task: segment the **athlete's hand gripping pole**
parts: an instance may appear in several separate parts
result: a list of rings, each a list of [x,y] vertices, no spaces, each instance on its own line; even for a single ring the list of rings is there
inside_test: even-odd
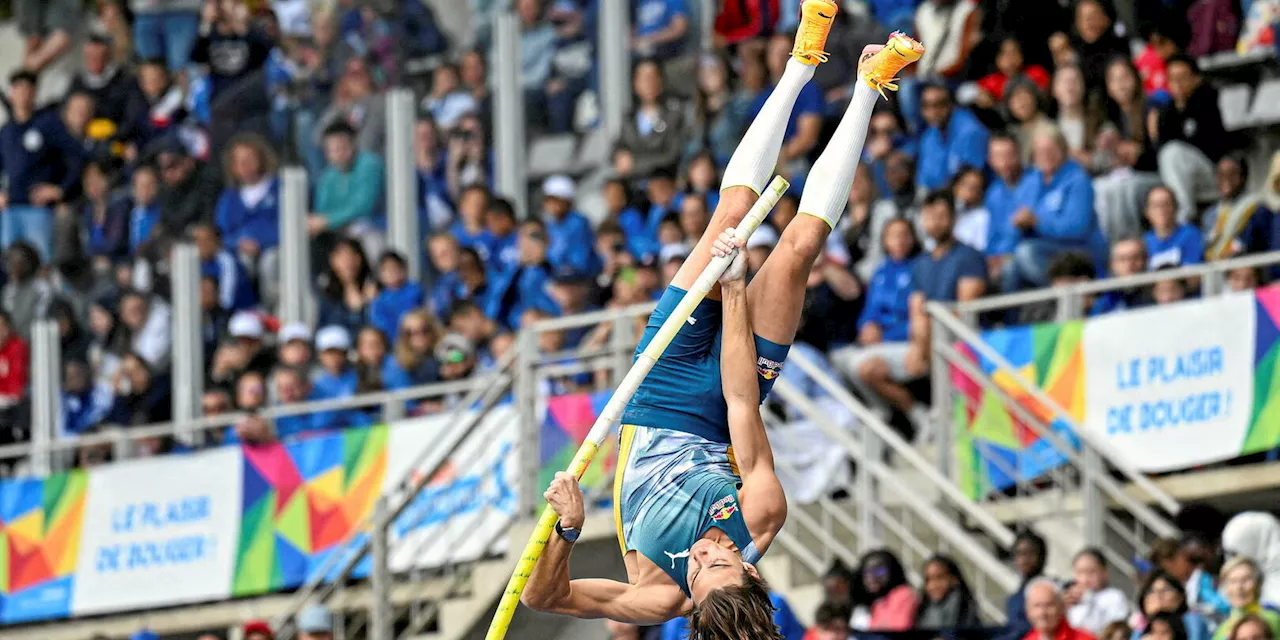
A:
[[[571,462],[567,471],[580,479],[632,396],[671,341],[715,284],[732,261],[733,255],[713,258],[659,329],[644,351],[640,354],[607,403]],[[486,636],[486,640],[501,640],[505,637],[525,586],[553,531],[557,518],[555,511],[545,507],[509,581]],[[744,243],[762,222],[789,187],[788,181],[777,175],[736,228],[737,235]]]

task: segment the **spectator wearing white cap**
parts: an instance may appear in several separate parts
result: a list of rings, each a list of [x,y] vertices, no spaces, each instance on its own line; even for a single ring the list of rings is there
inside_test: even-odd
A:
[[[322,605],[310,605],[299,613],[295,622],[299,636],[299,640],[333,640],[334,620],[331,612]]]
[[[594,234],[590,222],[582,215],[572,210],[576,189],[574,181],[566,175],[554,175],[547,178],[542,185],[543,201],[543,219],[548,237],[547,259],[556,270],[568,268],[583,275],[593,275],[601,269],[594,253],[583,248],[594,247]]]
[[[748,273],[753,274],[757,272],[769,256],[779,240],[778,232],[771,226],[766,224],[760,226],[749,238],[746,245],[748,265]]]
[[[662,246],[659,253],[659,263],[664,288],[668,286],[692,250],[688,243],[669,243]]]
[[[349,352],[352,347],[352,338],[347,329],[341,326],[332,325],[321,328],[315,335],[315,346],[321,368],[314,377],[312,399],[325,400],[348,398],[355,396],[358,385],[358,375],[350,361]],[[366,425],[372,422],[365,413],[357,409],[348,409],[318,414],[313,424],[317,430]]]
[[[265,326],[258,313],[251,311],[241,311],[232,315],[228,324],[229,341],[219,346],[214,354],[211,375],[214,382],[222,383],[236,378],[245,371],[253,371],[265,376],[275,364],[275,357],[273,351],[264,347]]]

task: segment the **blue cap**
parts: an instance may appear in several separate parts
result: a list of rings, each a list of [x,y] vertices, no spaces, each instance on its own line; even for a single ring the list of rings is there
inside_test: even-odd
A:
[[[160,640],[159,635],[148,629],[141,629],[130,636],[130,640]]]

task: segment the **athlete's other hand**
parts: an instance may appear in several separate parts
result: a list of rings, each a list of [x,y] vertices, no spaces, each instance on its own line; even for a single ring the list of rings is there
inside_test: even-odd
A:
[[[732,283],[744,280],[746,273],[746,261],[745,252],[742,248],[744,244],[738,237],[734,228],[728,228],[719,235],[713,244],[712,253],[714,257],[732,256],[732,260],[719,279],[721,283]]]
[[[583,498],[578,481],[571,473],[563,472],[558,472],[545,493],[544,497],[553,510],[559,515],[562,527],[581,529],[585,518]]]

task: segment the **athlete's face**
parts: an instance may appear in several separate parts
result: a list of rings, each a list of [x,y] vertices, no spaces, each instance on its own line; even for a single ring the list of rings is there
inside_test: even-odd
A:
[[[722,588],[743,584],[743,569],[758,576],[754,567],[744,562],[738,552],[733,549],[722,546],[711,540],[701,539],[691,548],[688,563],[688,573],[686,578],[694,603],[700,603],[711,592]]]

